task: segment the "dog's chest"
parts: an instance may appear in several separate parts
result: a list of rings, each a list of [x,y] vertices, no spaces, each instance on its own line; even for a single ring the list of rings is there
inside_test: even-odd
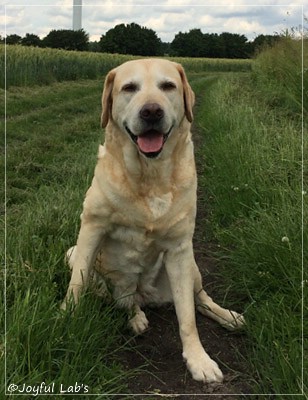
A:
[[[141,273],[145,270],[154,266],[160,253],[162,250],[162,246],[154,233],[143,228],[118,226],[108,235],[105,241],[103,250],[105,262],[105,266],[108,269],[116,269],[122,271],[129,271],[129,273]]]
[[[170,209],[172,203],[172,199],[173,197],[171,192],[169,192],[158,197],[156,196],[151,196],[146,199],[146,202],[149,208],[152,215],[155,219],[157,219],[167,214]]]

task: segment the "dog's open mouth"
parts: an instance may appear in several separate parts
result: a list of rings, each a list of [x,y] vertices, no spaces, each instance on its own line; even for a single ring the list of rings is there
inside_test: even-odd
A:
[[[133,134],[126,125],[126,129],[134,143],[136,144],[140,152],[144,154],[145,156],[150,158],[154,158],[158,156],[162,150],[165,143],[172,129],[172,126],[166,134],[153,129],[147,131],[138,136]]]

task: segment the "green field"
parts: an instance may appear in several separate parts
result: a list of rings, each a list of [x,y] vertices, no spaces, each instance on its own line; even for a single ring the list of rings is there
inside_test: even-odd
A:
[[[307,84],[307,72],[301,76],[301,47],[287,42],[283,47],[266,51],[242,70],[235,61],[213,60],[211,70],[207,60],[182,60],[197,98],[194,127],[199,137],[196,155],[203,169],[199,174],[199,186],[204,197],[208,218],[204,231],[205,240],[211,244],[211,256],[219,261],[220,293],[226,293],[228,304],[245,311],[247,326],[245,332],[247,374],[253,383],[252,391],[258,399],[268,399],[267,394],[287,395],[289,400],[304,392],[307,375],[307,359],[303,352],[304,338],[307,333],[307,319],[302,297],[308,286],[302,267],[307,263],[307,230],[303,229],[307,222],[307,196],[304,181],[307,172],[302,163],[308,149],[304,116],[307,112],[307,101],[302,108],[302,98],[307,98],[307,89],[301,92],[301,79]],[[73,385],[77,382],[86,382],[90,389],[89,393],[126,393],[128,381],[136,371],[127,372],[115,350],[125,346],[131,346],[126,328],[126,316],[111,305],[104,305],[89,292],[74,315],[61,315],[58,310],[68,284],[69,274],[63,260],[66,249],[72,245],[77,235],[83,198],[92,177],[98,144],[102,138],[100,119],[103,78],[86,79],[78,70],[72,82],[52,77],[50,81],[23,78],[17,83],[17,72],[10,67],[7,71],[9,85],[6,95],[6,215],[6,236],[3,240],[6,246],[5,299],[6,337],[6,383],[36,385],[40,382]],[[39,62],[40,54],[31,49],[30,62]],[[124,59],[110,57],[110,68]],[[4,107],[4,90],[0,99]],[[4,360],[4,343],[0,355]],[[16,67],[22,61],[16,57]]]
[[[116,54],[107,54],[59,50],[44,48],[30,48],[16,45],[12,46],[8,46],[0,45],[0,69],[4,70],[6,61],[6,88],[13,86],[22,86],[43,85],[70,80],[75,81],[81,79],[99,79],[106,74],[109,70],[126,61],[138,57]],[[198,72],[202,73],[206,72],[249,71],[251,68],[251,60],[238,60],[216,59],[196,58],[192,60],[188,58],[169,58],[180,63],[191,72]],[[0,81],[0,87],[5,88],[5,77],[3,75]]]

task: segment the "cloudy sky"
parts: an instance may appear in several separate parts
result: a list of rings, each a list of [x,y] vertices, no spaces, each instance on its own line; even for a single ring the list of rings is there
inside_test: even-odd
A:
[[[83,0],[82,15],[82,27],[90,36],[90,41],[99,40],[100,36],[117,24],[135,22],[142,26],[153,29],[162,40],[170,42],[179,31],[186,32],[194,28],[200,28],[203,33],[216,33],[227,32],[243,34],[251,41],[259,34],[270,34],[279,33],[293,27],[300,28],[303,20],[303,15],[308,9],[308,4],[300,0],[294,0],[290,2],[282,0],[252,0],[248,1],[236,0],[231,3],[225,0],[210,1],[200,0],[105,0]],[[0,35],[18,34],[23,37],[26,33],[33,33],[38,35],[42,38],[53,29],[72,29],[72,10],[73,0],[11,0],[9,1],[0,1]]]

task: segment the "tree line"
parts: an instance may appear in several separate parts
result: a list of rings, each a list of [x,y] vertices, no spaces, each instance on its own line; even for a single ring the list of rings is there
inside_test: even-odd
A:
[[[199,29],[192,29],[188,32],[180,32],[176,34],[172,42],[168,43],[161,41],[154,30],[139,25],[135,23],[129,24],[120,24],[107,31],[105,35],[102,35],[99,41],[93,42],[89,42],[89,35],[82,29],[77,31],[71,30],[52,30],[41,40],[38,35],[26,33],[25,38],[15,34],[7,36],[5,42],[12,45],[17,44],[27,46],[48,47],[69,50],[103,52],[147,56],[167,56],[193,57],[226,58],[250,58],[256,51],[262,47],[274,44],[279,39],[279,35],[259,35],[253,41],[249,41],[245,35],[231,33],[225,32],[220,34],[212,33],[204,33]],[[4,43],[4,38],[0,40]]]

